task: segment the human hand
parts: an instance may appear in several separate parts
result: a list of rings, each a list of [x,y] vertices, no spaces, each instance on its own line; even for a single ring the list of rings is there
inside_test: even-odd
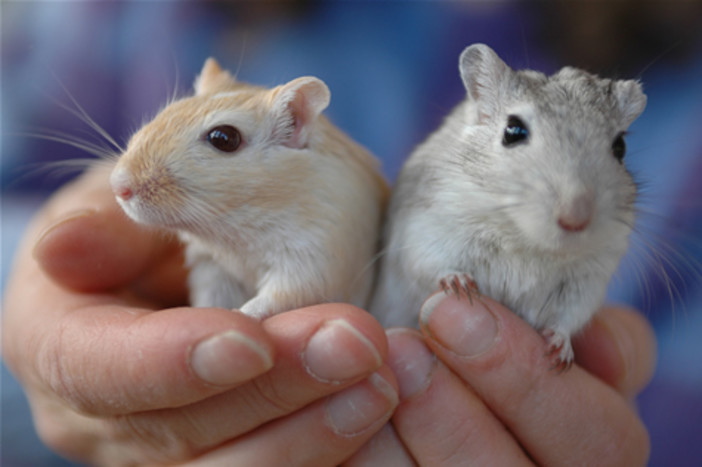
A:
[[[390,350],[388,363],[398,379],[401,401],[390,423],[377,434],[349,461],[347,465],[534,465],[645,465],[650,449],[647,431],[633,408],[633,398],[650,380],[655,364],[655,341],[651,328],[642,316],[626,308],[606,307],[595,316],[590,326],[574,340],[576,363],[569,371],[560,374],[551,370],[542,337],[514,314],[489,298],[469,300],[437,293],[423,306],[421,332],[405,329],[388,330]]]
[[[84,462],[111,465],[195,462],[204,465],[275,465],[314,462],[319,465],[335,465],[350,455],[388,421],[397,402],[397,386],[391,371],[383,363],[387,355],[387,341],[382,327],[366,313],[351,306],[330,304],[287,312],[260,323],[240,313],[219,309],[193,309],[180,306],[186,301],[185,280],[180,246],[160,233],[144,230],[124,217],[109,189],[106,168],[92,171],[56,195],[34,221],[18,253],[13,273],[7,287],[2,336],[4,359],[24,386],[40,438],[58,453]],[[300,442],[301,432],[314,441]]]

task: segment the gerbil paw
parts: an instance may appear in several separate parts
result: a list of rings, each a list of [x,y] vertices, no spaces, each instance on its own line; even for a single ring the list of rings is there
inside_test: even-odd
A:
[[[559,374],[568,370],[572,366],[574,358],[574,353],[571,344],[569,336],[560,332],[551,329],[547,329],[541,332],[547,344],[547,348],[545,356],[550,359],[552,364],[550,368]]]
[[[241,309],[234,308],[230,311],[240,312],[258,321],[263,321],[267,318],[270,316],[266,314],[256,314],[258,313],[247,312]]]
[[[479,291],[477,285],[469,275],[465,274],[451,274],[439,280],[439,286],[445,294],[454,293],[458,299],[464,294],[472,303],[473,296],[479,296]]]
[[[256,298],[253,298],[244,304],[239,310],[243,313],[259,321],[262,321],[271,316],[275,314],[269,305],[265,300],[261,300]]]

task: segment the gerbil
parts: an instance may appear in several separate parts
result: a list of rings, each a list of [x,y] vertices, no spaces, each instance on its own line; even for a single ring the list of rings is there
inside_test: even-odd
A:
[[[415,325],[421,304],[437,287],[475,292],[474,288],[509,307],[545,336],[554,367],[568,369],[574,357],[569,338],[589,320],[605,298],[606,286],[627,247],[634,220],[635,183],[623,164],[626,130],[645,108],[646,98],[638,82],[603,79],[569,66],[548,77],[532,70],[513,71],[487,46],[478,44],[467,47],[460,56],[459,69],[468,96],[449,114],[442,126],[414,151],[400,173],[391,199],[384,239],[385,254],[371,311],[386,325]]]
[[[139,223],[175,231],[186,245],[191,305],[233,308],[260,319],[294,308],[329,301],[343,301],[366,307],[374,277],[373,263],[385,201],[388,196],[386,184],[378,171],[377,160],[321,115],[331,99],[327,86],[316,77],[302,77],[269,90],[239,82],[212,59],[208,59],[194,85],[196,94],[170,103],[151,121],[133,135],[109,179],[117,200],[129,217]]]

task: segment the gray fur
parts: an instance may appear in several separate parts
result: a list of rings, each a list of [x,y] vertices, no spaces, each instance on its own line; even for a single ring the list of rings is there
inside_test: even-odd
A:
[[[385,232],[385,254],[371,311],[386,325],[416,325],[421,302],[437,289],[442,278],[466,274],[475,280],[481,292],[503,303],[541,332],[554,331],[549,345],[559,348],[559,363],[569,364],[572,359],[569,337],[586,323],[601,304],[607,284],[627,246],[634,218],[635,183],[623,164],[612,155],[612,144],[644,109],[646,98],[638,82],[605,80],[584,71],[567,67],[549,77],[536,71],[512,71],[488,46],[478,44],[468,47],[460,56],[459,67],[467,95],[436,131],[411,154],[397,179]],[[501,142],[509,115],[517,115],[529,129],[529,140],[507,148]],[[582,215],[580,205],[587,205],[587,228],[573,233],[558,226],[560,221]]]

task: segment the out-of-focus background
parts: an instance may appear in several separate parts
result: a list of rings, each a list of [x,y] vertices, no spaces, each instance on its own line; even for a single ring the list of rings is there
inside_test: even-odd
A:
[[[655,326],[659,343],[659,365],[653,382],[638,399],[641,414],[651,434],[653,446],[651,465],[700,465],[702,456],[702,141],[702,1],[614,2],[311,2],[305,1],[267,2],[2,2],[1,11],[2,285],[6,282],[15,248],[25,226],[41,202],[69,178],[33,171],[55,161],[87,156],[71,146],[24,135],[30,133],[69,135],[96,142],[101,138],[65,107],[76,109],[73,99],[118,142],[125,142],[131,132],[159,109],[174,92],[184,96],[206,57],[213,56],[244,80],[271,87],[302,75],[316,75],[328,83],[333,97],[327,113],[332,120],[381,159],[387,178],[394,179],[404,159],[464,95],[456,59],[465,45],[486,42],[513,68],[533,68],[550,73],[565,65],[579,66],[609,77],[641,79],[649,100],[645,113],[630,130],[626,163],[641,183],[640,220],[631,250],[611,288],[611,299],[641,308]],[[30,412],[19,385],[2,366],[1,466],[72,465],[44,449],[33,430]]]

